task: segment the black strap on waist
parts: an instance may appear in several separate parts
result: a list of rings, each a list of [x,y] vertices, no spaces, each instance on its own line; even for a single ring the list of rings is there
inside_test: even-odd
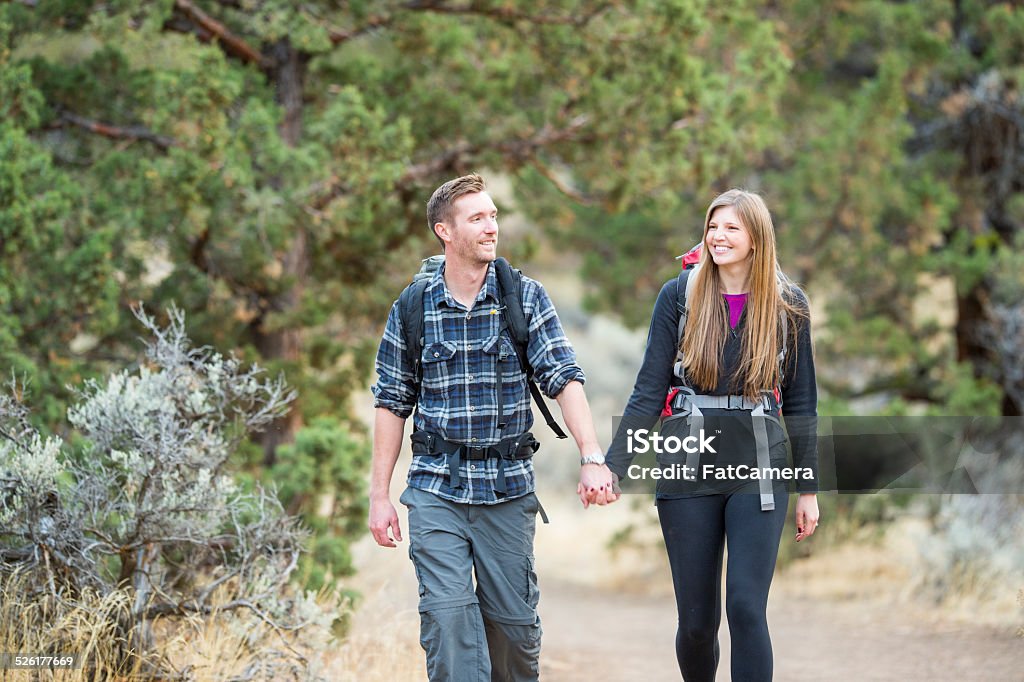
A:
[[[498,476],[495,482],[495,494],[504,496],[507,492],[504,464],[504,460],[519,460],[531,458],[540,445],[531,432],[526,432],[518,436],[504,439],[495,445],[478,447],[446,440],[437,435],[423,431],[416,431],[411,436],[413,454],[435,456],[441,454],[447,455],[449,469],[450,485],[454,490],[463,487],[459,470],[463,459],[470,460],[484,460],[494,458],[498,459]]]

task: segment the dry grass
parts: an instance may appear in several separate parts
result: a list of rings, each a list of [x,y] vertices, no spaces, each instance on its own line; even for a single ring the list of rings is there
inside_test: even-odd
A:
[[[361,618],[358,628],[338,645],[334,652],[324,657],[324,665],[327,679],[340,682],[419,682],[425,678],[424,654],[418,644],[419,617],[414,609],[389,612],[375,609],[380,603],[379,599],[370,596],[361,613]]]
[[[35,597],[30,594],[27,581],[21,573],[0,575],[0,651],[33,655],[73,655],[85,664],[75,668],[50,671],[6,670],[4,680],[56,680],[62,682],[103,682],[128,679],[139,675],[147,661],[139,657],[126,657],[124,653],[130,647],[125,638],[117,632],[115,625],[127,613],[131,605],[126,595],[119,593],[103,596],[88,592],[82,594],[76,605],[68,605],[46,597]]]
[[[315,679],[324,666],[323,655],[328,639],[325,629],[312,626],[297,636],[278,631],[247,610],[215,613],[183,619],[164,619],[153,622],[154,652],[140,657],[116,624],[127,621],[132,604],[130,594],[118,591],[105,596],[87,592],[80,595],[73,604],[29,593],[25,577],[17,572],[0,576],[0,651],[33,655],[73,654],[84,664],[76,668],[50,671],[6,670],[0,676],[4,680],[51,680],[59,682],[126,682],[132,680],[182,680],[197,681]],[[336,614],[350,607],[338,597],[325,593],[318,596],[321,607]],[[222,604],[235,598],[229,585],[220,590],[215,602]]]
[[[904,517],[890,523],[881,533],[876,529],[865,529],[862,537],[853,537],[842,544],[808,558],[793,561],[775,580],[773,590],[792,596],[837,603],[857,602],[866,607],[883,609],[898,605],[903,610],[913,613],[924,622],[1012,628],[1021,623],[1021,612],[1015,601],[1019,585],[1010,583],[998,586],[987,585],[984,590],[972,590],[962,584],[958,590],[945,591],[938,600],[926,583],[928,572],[918,547],[932,537],[927,521],[920,518]]]

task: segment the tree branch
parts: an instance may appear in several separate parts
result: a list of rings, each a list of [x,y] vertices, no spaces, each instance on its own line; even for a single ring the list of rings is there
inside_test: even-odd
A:
[[[221,23],[208,15],[200,9],[190,0],[175,0],[174,8],[200,28],[207,32],[221,44],[226,52],[245,61],[257,64],[264,69],[271,66],[270,60],[265,57],[258,51],[241,38],[233,34]]]
[[[406,10],[426,11],[440,14],[461,15],[473,15],[493,19],[502,23],[511,24],[521,21],[536,25],[566,25],[578,27],[584,26],[597,16],[610,8],[612,3],[608,2],[598,4],[586,12],[577,16],[534,14],[528,14],[505,6],[485,6],[476,1],[461,5],[450,5],[438,0],[412,0],[401,7]]]
[[[574,117],[565,128],[555,128],[548,124],[532,137],[511,139],[498,142],[485,142],[475,145],[463,141],[427,160],[410,166],[397,182],[399,191],[424,181],[445,171],[460,172],[475,163],[480,155],[490,152],[500,153],[509,162],[508,166],[513,170],[535,159],[535,152],[555,143],[569,141],[584,141],[592,138],[582,133],[591,121],[587,114]],[[335,199],[345,194],[349,187],[337,179],[333,182],[319,182],[316,187],[327,189],[311,202],[307,210],[322,211]]]
[[[409,12],[417,11],[451,15],[473,15],[492,19],[500,23],[511,26],[517,22],[523,22],[535,25],[566,25],[582,27],[612,6],[611,2],[600,3],[586,12],[577,16],[535,15],[522,12],[506,7],[486,7],[475,1],[462,5],[450,5],[438,0],[411,0],[399,6],[399,10]],[[361,26],[348,30],[328,28],[329,36],[332,44],[337,45],[370,32],[375,29],[390,26],[397,18],[397,14],[372,16]]]
[[[596,203],[594,199],[583,194],[570,186],[557,176],[555,172],[538,159],[534,157],[532,166],[546,178],[560,192],[564,195],[577,202],[584,205],[591,205]]]
[[[585,114],[576,117],[564,128],[557,129],[548,124],[534,136],[526,139],[515,139],[494,143],[484,143],[475,147],[462,143],[434,158],[422,163],[411,166],[401,178],[401,184],[415,183],[427,179],[443,170],[460,168],[471,164],[475,157],[485,152],[496,151],[512,161],[512,166],[516,167],[532,159],[536,151],[558,142],[583,139],[578,133],[591,122]]]
[[[163,151],[180,144],[173,138],[157,134],[141,126],[122,127],[83,117],[67,111],[63,111],[58,119],[50,127],[58,128],[70,124],[99,135],[112,139],[151,142]]]
[[[338,45],[349,40],[368,33],[374,29],[388,26],[397,18],[393,15],[379,15],[370,18],[364,25],[350,30],[345,30],[334,28],[328,28],[329,39],[334,46]]]

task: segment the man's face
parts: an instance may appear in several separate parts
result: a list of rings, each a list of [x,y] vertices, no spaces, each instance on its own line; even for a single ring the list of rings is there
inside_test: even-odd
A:
[[[443,224],[447,231],[446,248],[446,257],[454,257],[467,263],[476,265],[489,263],[495,259],[498,233],[497,210],[490,196],[485,192],[463,195],[453,203],[454,225]]]

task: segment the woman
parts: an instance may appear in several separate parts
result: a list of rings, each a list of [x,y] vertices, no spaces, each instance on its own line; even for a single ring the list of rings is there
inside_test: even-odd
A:
[[[732,640],[732,679],[748,681],[771,680],[773,659],[766,619],[766,605],[787,507],[786,481],[780,477],[797,473],[796,542],[812,535],[818,522],[815,435],[817,401],[807,298],[782,274],[777,265],[774,229],[766,205],[758,194],[734,189],[717,196],[707,211],[699,266],[664,284],[655,306],[645,356],[631,397],[607,458],[611,470],[623,479],[632,460],[638,431],[664,416],[660,435],[694,436],[688,452],[658,454],[659,465],[683,471],[682,477],[658,480],[656,502],[670,562],[678,609],[677,656],[683,679],[690,682],[714,681],[719,655],[717,635],[721,617],[721,576],[724,545],[728,542],[726,608]],[[793,469],[786,468],[786,437],[778,421],[785,414],[794,454]],[[784,472],[772,480],[764,471]]]

